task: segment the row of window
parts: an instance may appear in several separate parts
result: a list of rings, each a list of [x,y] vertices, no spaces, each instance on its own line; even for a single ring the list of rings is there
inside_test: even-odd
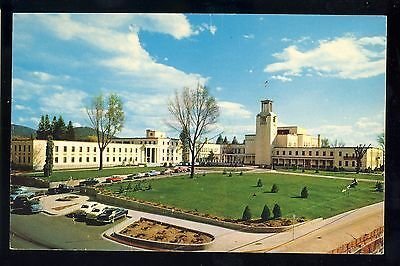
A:
[[[319,151],[315,151],[315,156],[320,156],[320,152]],[[334,155],[333,151],[330,151],[329,156],[333,156]],[[302,156],[305,156],[306,155],[306,151],[302,151]],[[286,151],[284,149],[282,152],[282,155],[286,155]],[[312,151],[309,151],[308,154],[308,156],[312,156]],[[326,156],[326,151],[323,151],[322,154],[322,156]],[[299,155],[299,151],[296,150],[295,153],[295,155]],[[276,155],[280,155],[280,151],[276,151]],[[288,155],[292,155],[292,151],[288,151]],[[340,152],[339,155],[340,156],[341,156]]]
[[[29,157],[24,157],[20,156],[19,158],[18,156],[18,163],[30,163],[31,162],[31,158],[28,156]]]
[[[59,163],[59,157],[54,157],[54,163]],[[83,162],[83,158],[79,156],[78,160],[79,164]],[[63,163],[67,163],[67,157],[63,157]],[[71,163],[75,163],[75,157],[71,157]],[[89,163],[90,161],[90,157],[86,157],[86,162]],[[169,159],[173,160],[173,157],[166,157],[166,160],[169,161]],[[106,157],[106,162],[110,162],[110,157]],[[97,157],[93,157],[93,158],[92,162],[96,162]],[[116,157],[112,157],[112,162],[114,162],[116,161]],[[133,157],[129,157],[129,162],[131,162],[133,161]],[[118,161],[121,162],[122,162],[122,157],[118,157]],[[128,161],[127,157],[125,157],[123,161],[126,162]],[[137,156],[136,158],[135,156],[135,162],[139,161],[138,160]],[[23,161],[25,164],[25,157],[23,157]],[[30,158],[28,156],[28,163],[30,162]],[[19,158],[19,162],[21,162],[21,158]],[[164,157],[162,157],[163,162],[164,161]],[[178,157],[176,157],[176,160],[178,160]]]
[[[68,146],[63,146],[63,151],[66,152],[68,151]],[[55,146],[55,152],[58,152],[59,150],[59,146]],[[72,146],[71,148],[71,152],[75,152],[75,146]],[[172,153],[173,153],[173,149],[167,149],[167,153],[171,152]],[[83,147],[79,147],[79,152],[81,152],[83,151]],[[86,151],[89,152],[90,152],[90,147],[86,147]],[[116,151],[116,147],[112,148],[112,149],[115,154]],[[126,154],[128,152],[128,148],[124,148]],[[93,152],[96,152],[96,147],[93,147]],[[118,148],[118,149],[120,153],[122,152],[122,148]],[[130,152],[132,153],[133,152],[133,148],[130,148]],[[108,152],[110,152],[110,148],[108,146],[107,151]],[[135,150],[136,154],[138,152],[138,148],[136,148]],[[163,149],[163,153],[165,153],[165,149]],[[28,151],[30,151],[30,146],[27,147],[29,147]],[[25,145],[24,147],[24,152],[25,150]]]
[[[29,145],[14,145],[14,151],[17,152],[17,147],[19,152],[20,151],[21,153],[21,151],[26,152],[26,151],[30,152],[31,148],[31,146]]]
[[[157,144],[157,141],[139,141],[139,144]],[[133,141],[129,142],[125,141],[113,141],[113,143],[130,144],[136,144]],[[173,145],[178,146],[178,142],[174,142],[170,141],[172,142],[167,142],[167,145]],[[164,140],[162,144],[165,145],[165,144]]]
[[[68,148],[68,146],[63,146],[63,151],[66,152],[67,152]],[[59,146],[55,146],[55,152],[58,152],[59,150]],[[75,152],[75,146],[72,146],[71,148],[71,152]],[[83,148],[81,145],[79,148],[79,152],[83,152]],[[90,147],[86,147],[86,151],[89,152],[90,152]],[[96,152],[96,147],[93,147],[93,152]]]
[[[346,166],[349,166],[349,161],[343,161],[345,162],[344,165],[344,166],[348,167]],[[355,167],[355,161],[351,161],[351,166],[354,167]],[[339,167],[343,166],[342,163],[342,161],[339,161],[338,163]]]

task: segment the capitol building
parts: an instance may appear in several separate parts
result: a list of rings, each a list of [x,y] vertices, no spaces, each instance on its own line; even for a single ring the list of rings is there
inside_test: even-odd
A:
[[[262,100],[260,112],[256,117],[255,134],[246,135],[243,144],[219,144],[206,142],[200,151],[197,162],[211,161],[215,163],[254,165],[269,167],[276,166],[284,166],[288,167],[295,166],[310,168],[328,169],[335,167],[353,171],[356,167],[356,160],[354,147],[321,147],[321,135],[315,136],[309,135],[305,129],[295,126],[278,127],[278,116],[272,111],[273,101],[269,100]],[[103,154],[103,167],[128,165],[166,166],[181,163],[183,157],[181,141],[177,138],[167,137],[163,132],[147,129],[145,137],[123,138],[114,139],[107,147]],[[99,160],[98,142],[54,140],[53,161],[53,169],[85,168],[98,167]],[[42,170],[45,163],[46,140],[11,140],[11,160],[13,168],[21,168],[35,170]],[[383,150],[370,146],[362,159],[362,169],[370,168],[374,169],[383,166]]]

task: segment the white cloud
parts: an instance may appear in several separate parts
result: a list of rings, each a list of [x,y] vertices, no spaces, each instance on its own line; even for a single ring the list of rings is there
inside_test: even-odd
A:
[[[67,14],[57,15],[44,15],[42,14],[37,16],[39,20],[59,37],[64,40],[82,40],[90,45],[106,52],[100,58],[96,58],[99,64],[111,68],[118,74],[123,75],[131,80],[126,82],[139,86],[161,90],[180,88],[186,86],[191,87],[195,85],[199,82],[204,84],[208,79],[196,73],[186,73],[173,67],[156,62],[152,56],[144,49],[139,39],[138,32],[133,31],[122,32],[115,29],[125,24],[127,29],[129,24],[133,22],[136,27],[141,30],[148,30],[160,32],[171,35],[178,39],[190,36],[195,33],[191,31],[191,27],[184,15],[174,14],[167,15],[161,14],[123,16],[111,15],[110,24],[103,22],[108,21],[109,15],[98,16],[94,15],[88,15],[82,16],[76,15],[72,16]],[[207,25],[208,29],[214,33],[217,30]]]
[[[255,37],[255,35],[253,34],[245,34],[244,33],[243,38],[248,39],[254,39]]]
[[[284,76],[278,75],[274,75],[270,77],[272,78],[271,79],[279,80],[283,82],[288,82],[292,81],[292,79]]]
[[[77,122],[74,122],[72,123],[73,127],[82,127],[82,125],[81,124]]]
[[[32,82],[17,78],[13,78],[12,81],[12,90],[13,98],[17,100],[28,100],[37,95],[39,95],[45,90],[46,90],[47,86],[37,84]]]
[[[249,73],[253,73],[253,69],[249,69],[248,71]]]
[[[307,71],[310,69],[319,75],[323,76],[334,77],[345,79],[355,79],[371,77],[385,73],[385,59],[384,55],[385,51],[383,37],[378,36],[372,37],[366,37],[358,39],[350,36],[338,38],[331,40],[326,40],[320,41],[318,47],[305,51],[300,51],[298,47],[292,45],[284,49],[281,53],[277,53],[273,55],[279,62],[267,65],[263,71],[271,73],[284,71],[285,72],[291,72],[299,74],[303,71]],[[375,44],[374,49],[368,48],[366,44]],[[380,50],[376,51],[376,47]]]
[[[223,88],[219,86],[218,85],[215,89],[217,90],[215,91],[219,91],[218,92],[223,90]]]
[[[88,95],[84,92],[79,90],[69,89],[71,90],[54,93],[40,99],[41,106],[40,110],[44,112],[54,113],[67,114],[73,118],[82,119],[82,117],[86,117],[87,115],[85,111],[85,104],[84,106],[85,99]]]
[[[232,117],[234,117],[238,119],[244,119],[252,117],[252,113],[246,109],[244,105],[238,103],[225,101],[218,101],[218,106],[220,107],[221,111],[221,116]]]
[[[48,81],[54,79],[54,76],[47,73],[45,72],[35,71],[31,73],[32,75],[33,76],[37,78],[42,81]]]
[[[217,27],[215,25],[204,23],[200,24],[202,25],[197,26],[196,32],[195,30],[194,32],[195,34],[199,34],[201,32],[208,31],[213,35],[215,35],[217,30]]]
[[[33,110],[29,107],[22,105],[16,104],[12,106],[16,109],[14,110],[20,110],[31,111]]]

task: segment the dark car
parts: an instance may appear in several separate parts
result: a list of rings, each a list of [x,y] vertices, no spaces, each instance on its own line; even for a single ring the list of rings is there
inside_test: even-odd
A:
[[[128,212],[128,210],[127,209],[119,208],[106,208],[102,213],[97,216],[96,220],[100,223],[110,223],[114,222],[114,221],[127,216]]]
[[[94,178],[89,178],[83,181],[80,181],[79,186],[93,186],[99,183],[99,181]]]
[[[40,204],[38,200],[31,200],[25,196],[19,196],[17,197],[16,197],[11,207],[12,212],[32,213],[38,213],[38,212],[42,211],[42,207]]]
[[[69,193],[74,191],[74,187],[65,185],[66,184],[59,184],[59,186],[54,188],[49,188],[48,190],[48,194],[52,195],[56,194]]]

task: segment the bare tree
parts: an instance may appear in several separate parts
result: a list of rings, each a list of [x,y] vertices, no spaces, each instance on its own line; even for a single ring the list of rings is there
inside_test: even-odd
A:
[[[215,124],[219,116],[219,108],[215,99],[215,98],[210,95],[206,87],[202,87],[199,83],[195,89],[185,88],[180,92],[176,91],[175,93],[175,97],[168,102],[168,109],[173,118],[173,122],[167,124],[179,132],[185,132],[187,138],[189,151],[191,155],[191,166],[190,177],[194,178],[194,164],[203,146],[205,145],[206,141],[202,139],[204,135],[210,132],[211,126]]]
[[[345,144],[342,140],[338,141],[336,138],[332,143],[331,141],[330,147],[344,147],[345,145]]]
[[[356,162],[356,171],[358,174],[362,166],[362,162],[361,161],[363,157],[371,145],[370,143],[368,146],[360,144],[361,145],[357,145],[359,146],[354,147]]]
[[[103,153],[105,149],[117,133],[118,134],[122,129],[125,119],[123,109],[122,102],[118,95],[114,94],[110,94],[108,98],[106,99],[101,95],[94,97],[92,103],[86,110],[91,123],[91,127],[96,131],[96,135],[99,149],[99,153],[100,157],[99,162],[99,170],[103,170]]]

